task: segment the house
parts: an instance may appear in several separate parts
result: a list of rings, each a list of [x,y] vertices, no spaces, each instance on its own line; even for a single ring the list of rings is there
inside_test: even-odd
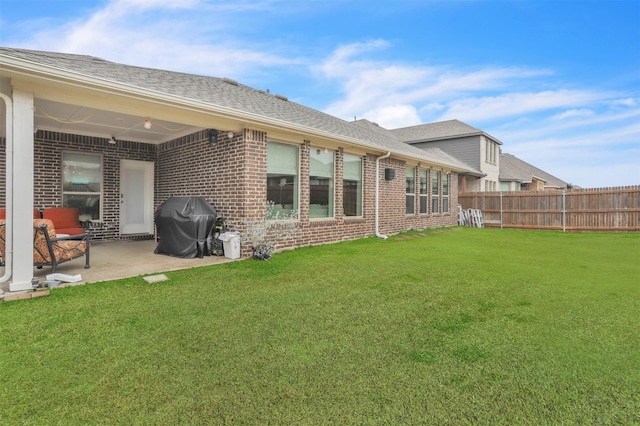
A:
[[[297,212],[298,231],[293,240],[274,239],[278,249],[327,243],[376,235],[381,238],[406,230],[455,225],[459,175],[473,172],[467,165],[437,147],[427,151],[407,144],[367,123],[348,122],[296,103],[283,96],[245,86],[232,79],[209,77],[121,64],[90,56],[0,47],[0,145],[1,206],[7,209],[7,257],[2,282],[10,281],[10,291],[29,289],[33,271],[32,256],[33,210],[57,206],[79,207],[83,219],[92,220],[92,239],[153,239],[155,209],[172,196],[202,196],[225,218],[231,230],[244,231],[244,220],[266,218],[266,202]],[[242,257],[250,256],[251,245],[243,240]]]
[[[466,164],[470,171],[458,173],[458,182],[459,192],[470,192],[493,191],[498,190],[500,162],[499,152],[502,142],[483,131],[458,120],[448,120],[426,124],[390,130],[398,139],[412,146],[422,149],[428,149],[437,148]]]
[[[568,189],[571,185],[552,175],[510,154],[504,153],[500,153],[500,191],[531,191]]]

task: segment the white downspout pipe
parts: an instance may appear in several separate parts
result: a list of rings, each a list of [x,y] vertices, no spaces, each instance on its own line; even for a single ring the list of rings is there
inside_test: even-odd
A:
[[[13,103],[10,97],[0,92],[0,97],[5,102],[6,118],[6,122],[5,126],[6,132],[6,163],[5,206],[6,210],[5,225],[5,239],[4,274],[0,279],[0,283],[8,281],[11,277],[12,273],[13,255],[13,159]]]
[[[391,153],[389,150],[385,155],[381,156],[376,159],[376,179],[375,202],[375,235],[379,238],[385,240],[389,237],[379,233],[379,183],[380,179],[379,170],[380,160],[390,157]]]

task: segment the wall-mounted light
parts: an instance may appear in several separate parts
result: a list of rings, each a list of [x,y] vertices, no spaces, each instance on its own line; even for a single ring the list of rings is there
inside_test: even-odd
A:
[[[232,139],[234,136],[235,135],[234,132],[230,131],[227,133],[227,137],[230,139]]]
[[[209,145],[212,146],[212,147],[217,145],[218,131],[219,130],[213,129],[209,129],[208,136],[209,141]]]
[[[147,129],[151,129],[152,125],[152,121],[150,119],[146,119],[144,123],[144,128]]]
[[[116,140],[115,136],[112,136],[110,140],[107,142],[110,144],[116,144],[117,141]]]

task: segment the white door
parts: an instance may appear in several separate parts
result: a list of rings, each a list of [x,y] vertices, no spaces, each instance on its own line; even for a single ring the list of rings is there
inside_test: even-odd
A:
[[[120,188],[120,230],[122,235],[131,234],[153,234],[153,220],[154,166],[154,162],[149,162],[130,160],[121,160],[120,167],[120,175],[121,179]]]

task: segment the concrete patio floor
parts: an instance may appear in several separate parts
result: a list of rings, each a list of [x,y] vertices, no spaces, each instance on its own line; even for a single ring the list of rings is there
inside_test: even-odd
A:
[[[222,256],[204,256],[203,258],[185,259],[154,253],[157,243],[153,240],[121,240],[119,241],[96,241],[92,242],[90,253],[90,262],[91,268],[84,270],[85,258],[81,257],[61,264],[56,268],[56,273],[74,276],[80,274],[82,278],[81,282],[69,284],[74,285],[119,279],[203,266],[213,265],[236,261]],[[51,267],[45,267],[38,269],[34,267],[32,276],[40,278],[40,283],[45,280],[47,274],[51,274]],[[0,289],[4,291],[6,296],[9,291],[9,283],[0,283]],[[0,267],[0,276],[4,274],[4,267]]]

